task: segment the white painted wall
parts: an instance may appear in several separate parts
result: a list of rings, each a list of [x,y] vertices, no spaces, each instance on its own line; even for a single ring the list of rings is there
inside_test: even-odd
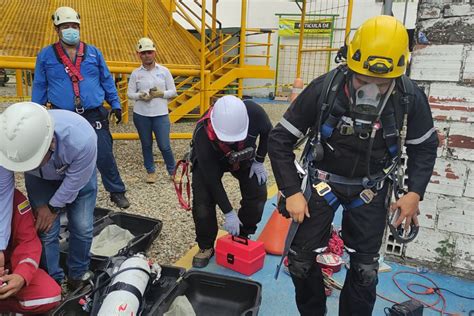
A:
[[[300,9],[294,1],[284,0],[248,0],[247,19],[247,27],[256,28],[278,28],[278,17],[274,14],[281,13],[301,13]],[[243,0],[220,0],[217,6],[217,15],[223,27],[240,27],[241,4]],[[354,6],[352,24],[351,28],[356,28],[364,21],[370,17],[380,14],[382,9],[382,4],[373,0],[354,0]],[[409,0],[406,21],[407,28],[414,28],[415,24],[418,0],[413,1]],[[244,81],[246,86],[256,86],[273,85],[275,80],[269,79],[248,79]],[[405,2],[398,2],[393,4],[394,16],[403,21]],[[245,94],[257,96],[268,96],[268,93],[274,89],[272,88],[266,89],[248,89]],[[272,68],[276,69],[276,56],[277,34],[273,34],[273,45],[271,49],[271,53],[272,57],[270,63]],[[249,54],[266,54],[265,48],[250,48],[245,51]],[[175,14],[174,18],[187,28],[192,28],[190,26]],[[192,8],[197,8],[193,0],[184,0]],[[252,37],[252,41],[259,41],[263,42],[267,39],[263,37]],[[258,64],[257,60],[251,57],[251,60],[246,60],[247,63]],[[207,1],[207,6],[208,10],[212,10],[211,1]],[[323,0],[330,4],[334,0]],[[265,63],[262,58],[261,62]]]

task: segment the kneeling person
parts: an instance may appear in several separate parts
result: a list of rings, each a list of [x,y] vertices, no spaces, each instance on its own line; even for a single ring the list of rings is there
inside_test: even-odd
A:
[[[14,196],[12,221],[10,242],[5,252],[6,269],[11,272],[10,274],[4,273],[0,278],[2,285],[0,285],[0,313],[6,312],[23,313],[45,313],[58,305],[61,300],[61,289],[57,283],[43,270],[38,268],[39,261],[41,256],[41,243],[35,230],[34,218],[28,201],[24,195],[19,191],[15,190]],[[0,167],[0,176],[5,170]]]
[[[196,240],[200,249],[193,259],[193,267],[205,267],[214,253],[214,243],[217,236],[218,228],[216,214],[216,204],[220,207],[225,216],[224,229],[233,235],[247,236],[255,233],[257,226],[261,219],[267,196],[267,190],[266,186],[267,174],[263,164],[267,151],[267,140],[272,127],[270,120],[261,106],[251,100],[243,101],[233,96],[223,96],[215,104],[198,123],[194,132],[191,159],[193,165],[192,174],[193,205],[192,209],[196,232]],[[229,172],[238,180],[242,197],[238,214],[232,206],[222,183],[222,178],[225,172]],[[257,148],[257,137],[259,141]]]

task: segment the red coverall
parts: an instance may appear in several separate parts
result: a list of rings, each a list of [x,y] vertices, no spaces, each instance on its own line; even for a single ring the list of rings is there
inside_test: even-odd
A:
[[[38,268],[41,255],[42,248],[40,240],[36,232],[32,211],[29,203],[25,196],[19,191],[15,190],[13,207],[12,226],[11,235],[9,245],[5,252],[5,268],[9,269],[10,273],[21,275],[25,281],[24,287],[14,295],[4,300],[0,300],[0,313],[4,312],[27,313],[45,313],[58,305],[61,300],[61,287],[43,270]]]

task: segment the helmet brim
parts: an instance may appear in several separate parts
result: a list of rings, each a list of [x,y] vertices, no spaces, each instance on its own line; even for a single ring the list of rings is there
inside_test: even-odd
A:
[[[4,155],[4,153],[0,151],[0,165],[6,169],[15,172],[25,172],[33,170],[39,167],[41,163],[46,155],[51,145],[52,140],[54,135],[54,119],[49,115],[50,120],[49,123],[51,127],[48,134],[45,138],[43,144],[38,152],[34,156],[27,160],[22,162],[17,162],[13,161]]]

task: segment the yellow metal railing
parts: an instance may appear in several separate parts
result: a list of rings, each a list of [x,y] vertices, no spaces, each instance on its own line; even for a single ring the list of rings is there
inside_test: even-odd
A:
[[[199,8],[199,13],[193,11],[190,6],[191,2],[185,3],[181,0],[162,0],[160,5],[169,12],[170,24],[174,23],[173,12],[185,19],[200,35],[193,45],[199,50],[199,64],[190,65],[174,64],[162,64],[168,68],[175,79],[178,96],[169,102],[173,122],[182,117],[198,117],[203,115],[210,105],[210,100],[212,96],[226,90],[226,85],[232,86],[229,90],[237,89],[239,96],[242,96],[244,77],[249,77],[249,71],[261,76],[263,68],[250,69],[245,61],[246,57],[256,59],[264,58],[265,64],[259,63],[269,70],[271,39],[273,31],[264,29],[246,28],[247,0],[242,0],[241,23],[241,30],[233,34],[223,34],[220,30],[220,23],[216,17],[216,0],[207,0],[193,1]],[[35,66],[36,58],[32,57],[0,56],[0,68],[16,69],[17,85],[17,98],[27,98],[30,94],[32,81],[27,78]],[[124,118],[124,122],[128,122],[127,78],[133,70],[140,66],[140,62],[107,61],[107,65],[116,78],[121,78],[117,83],[117,89],[121,100]],[[149,16],[150,10],[147,0],[143,0],[143,34],[147,36],[149,29]],[[260,54],[246,54],[246,48],[254,48],[263,46],[267,52]],[[249,36],[267,34],[266,40],[260,42],[253,39],[247,40]],[[206,10],[206,1],[212,1],[212,12]],[[136,139],[136,135],[128,135],[121,139]],[[238,39],[236,44],[229,45],[229,40]],[[178,138],[189,134],[173,135],[172,138]],[[245,72],[237,71],[239,67],[246,68]],[[221,78],[230,71],[234,71],[225,78]],[[239,87],[234,87],[236,79]],[[200,110],[190,114],[195,109]]]

